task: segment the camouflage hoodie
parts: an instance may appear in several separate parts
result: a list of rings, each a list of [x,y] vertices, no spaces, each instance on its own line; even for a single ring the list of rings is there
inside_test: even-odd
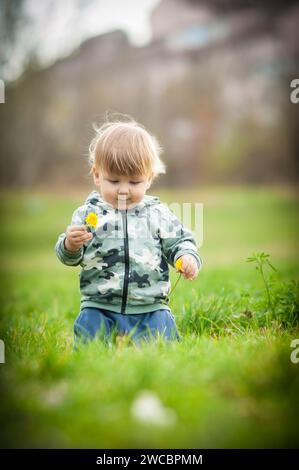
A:
[[[80,278],[81,308],[88,307],[94,307],[106,309],[116,312],[126,314],[144,313],[163,308],[170,310],[167,297],[170,288],[168,263],[173,266],[177,259],[184,254],[193,254],[200,269],[202,262],[197,252],[195,241],[191,231],[184,227],[172,212],[157,197],[145,195],[140,203],[131,209],[123,210],[114,209],[112,205],[103,200],[98,191],[92,191],[84,205],[75,210],[72,218],[71,225],[83,225],[87,215],[92,211],[98,215],[98,225],[96,229],[92,229],[93,239],[76,252],[67,251],[64,244],[65,233],[60,235],[55,247],[56,253],[61,262],[69,266],[81,266]]]

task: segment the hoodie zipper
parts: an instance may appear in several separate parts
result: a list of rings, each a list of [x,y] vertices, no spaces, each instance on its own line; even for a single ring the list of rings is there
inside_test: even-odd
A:
[[[126,304],[127,300],[128,289],[129,267],[129,248],[128,241],[127,220],[127,210],[124,211],[120,211],[125,214],[124,215],[123,219],[124,231],[124,246],[125,268],[124,283],[123,292],[121,309],[121,313],[125,313]]]

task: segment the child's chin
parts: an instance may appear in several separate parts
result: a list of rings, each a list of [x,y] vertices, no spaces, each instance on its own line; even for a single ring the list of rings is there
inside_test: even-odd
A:
[[[115,207],[121,209],[119,210],[129,209],[135,206],[136,204],[136,202],[132,202],[131,200],[129,201],[119,201],[116,205]]]

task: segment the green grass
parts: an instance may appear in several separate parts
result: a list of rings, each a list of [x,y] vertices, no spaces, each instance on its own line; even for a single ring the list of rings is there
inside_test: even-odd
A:
[[[298,447],[299,381],[299,363],[293,364],[290,359],[292,339],[299,338],[298,254],[298,198],[291,188],[212,188],[186,192],[159,191],[162,201],[204,202],[204,241],[201,252],[205,265],[198,278],[192,282],[181,279],[171,297],[171,306],[183,339],[181,343],[166,344],[161,340],[140,346],[114,341],[106,345],[97,340],[73,353],[73,323],[79,312],[78,268],[64,267],[55,256],[54,247],[58,234],[64,231],[74,209],[83,202],[85,193],[70,197],[44,193],[2,191],[2,252],[0,337],[6,342],[6,364],[0,364],[1,406],[1,447],[193,448],[238,447]],[[136,418],[131,408],[143,391],[149,391],[159,399],[169,419],[164,422],[146,422]],[[271,310],[263,279],[253,264],[245,261],[254,252],[271,253],[270,259],[278,271],[264,270],[273,308]],[[171,278],[174,283],[178,276],[172,269]]]

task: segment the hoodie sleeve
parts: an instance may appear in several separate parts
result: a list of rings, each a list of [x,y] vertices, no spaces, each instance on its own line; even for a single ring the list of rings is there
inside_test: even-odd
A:
[[[202,266],[202,260],[197,251],[197,246],[192,231],[185,227],[173,213],[165,206],[163,206],[163,210],[160,219],[159,236],[161,240],[163,254],[165,255],[169,264],[174,267],[175,263],[180,256],[187,254],[193,255],[197,262],[199,270]]]
[[[66,232],[59,235],[55,248],[56,254],[59,260],[64,264],[68,266],[78,266],[81,262],[83,257],[84,251],[82,246],[79,250],[74,252],[66,249],[65,246]],[[70,225],[81,225],[84,223],[86,211],[86,206],[82,206],[74,211]]]

